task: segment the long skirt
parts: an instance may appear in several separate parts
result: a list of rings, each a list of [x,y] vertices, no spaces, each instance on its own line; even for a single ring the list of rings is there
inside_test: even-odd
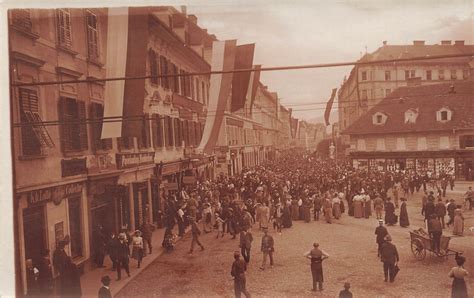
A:
[[[324,281],[323,276],[323,272],[322,263],[320,262],[312,262],[311,265],[311,271],[313,276],[313,280],[317,281],[318,282],[322,282]]]
[[[465,280],[460,278],[453,278],[451,297],[452,298],[468,298],[467,288]]]
[[[299,219],[299,206],[295,205],[291,205],[291,216],[292,220],[294,220],[295,221]]]
[[[305,206],[304,208],[303,206],[303,213],[304,221],[306,222],[310,222],[311,218],[310,208],[309,206]]]
[[[365,205],[365,214],[364,212],[365,218],[369,218],[371,215],[372,214],[371,201],[369,200],[370,201],[366,201],[364,205]]]
[[[341,216],[340,204],[334,204],[333,207],[333,211],[334,217],[335,219],[339,219]]]
[[[464,222],[460,215],[455,215],[454,219],[453,234],[455,235],[459,235],[459,236],[463,235],[464,226]]]
[[[354,209],[354,217],[357,218],[361,218],[362,216],[362,202],[358,201],[354,201],[353,203]]]

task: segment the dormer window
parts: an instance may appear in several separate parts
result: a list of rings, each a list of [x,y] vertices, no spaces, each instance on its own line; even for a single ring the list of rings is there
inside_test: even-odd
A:
[[[437,116],[436,114],[437,121],[442,122],[447,122],[451,120],[452,116],[452,111],[445,107],[437,111]]]
[[[416,123],[416,119],[417,119],[419,112],[418,114],[418,109],[410,109],[405,112],[405,122],[406,124],[411,123]]]
[[[373,124],[376,125],[384,125],[387,119],[387,115],[381,112],[378,112],[373,115]]]

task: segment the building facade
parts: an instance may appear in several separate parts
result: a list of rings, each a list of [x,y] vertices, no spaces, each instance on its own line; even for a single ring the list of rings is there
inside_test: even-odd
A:
[[[390,97],[384,100],[371,109],[345,131],[350,137],[350,154],[354,167],[367,169],[408,171],[436,176],[446,174],[455,175],[456,179],[474,180],[474,119],[472,114],[474,82],[457,82],[455,83],[439,84],[427,86],[407,87],[402,87],[394,91]]]
[[[345,79],[338,93],[338,107],[340,130],[343,131],[356,121],[360,117],[399,87],[405,86],[428,85],[446,82],[468,81],[473,79],[474,60],[470,57],[462,57],[458,58],[449,58],[434,60],[398,62],[355,66],[350,73],[349,77]],[[426,45],[424,41],[414,41],[412,45],[388,45],[385,41],[382,47],[374,52],[363,56],[358,62],[374,62],[380,60],[401,59],[441,55],[450,55],[474,53],[474,45],[465,45],[464,41],[443,41],[439,44],[433,45]],[[348,142],[347,135],[343,141]]]

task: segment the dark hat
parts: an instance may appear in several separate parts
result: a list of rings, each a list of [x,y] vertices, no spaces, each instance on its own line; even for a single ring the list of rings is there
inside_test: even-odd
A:
[[[240,256],[240,252],[238,251],[234,251],[234,257]]]
[[[351,287],[350,283],[346,282],[345,284],[344,282],[344,287],[345,289],[349,289]]]
[[[110,283],[111,280],[109,276],[107,275],[106,275],[101,278],[101,282],[105,284]]]

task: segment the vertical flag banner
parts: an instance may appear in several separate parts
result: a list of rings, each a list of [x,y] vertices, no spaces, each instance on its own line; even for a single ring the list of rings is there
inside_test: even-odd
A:
[[[106,65],[106,77],[108,78],[125,76],[126,61],[127,53],[128,29],[128,8],[108,8],[107,50]],[[125,80],[119,80],[117,81],[109,81],[105,83],[104,110],[104,117],[122,117],[123,113],[123,105]],[[103,139],[108,138],[121,137],[122,122],[103,122],[101,137]]]
[[[146,76],[146,60],[148,56],[148,7],[131,7],[129,10],[128,26],[129,30],[128,38],[126,70],[125,75],[128,77]],[[145,78],[138,80],[125,80],[124,96],[123,115],[125,121],[122,122],[122,136],[127,137],[140,137],[144,122],[142,117],[144,114],[145,84]]]
[[[330,123],[329,122],[329,118],[332,107],[335,97],[337,89],[338,88],[334,88],[333,90],[332,88],[332,93],[330,98],[327,103],[325,112],[324,116],[326,125],[327,127]]]
[[[212,74],[210,77],[210,85],[208,110],[202,138],[197,150],[208,154],[212,153],[218,138],[219,131],[221,126],[228,97],[230,93],[233,74],[231,73],[227,73],[223,74]],[[230,71],[234,69],[235,56],[236,52],[236,40],[229,40],[227,41],[214,41],[212,51],[211,71]]]
[[[249,87],[252,72],[238,72],[233,74],[232,87],[231,112],[234,112],[244,107]],[[249,69],[252,67],[254,54],[255,44],[249,44],[237,46],[236,50],[234,66],[235,70],[245,69]]]
[[[250,111],[252,114],[252,109],[253,105],[256,95],[257,89],[259,85],[260,79],[260,73],[261,65],[256,65],[252,68],[257,69],[251,73],[250,80],[250,84],[247,95],[247,100],[251,99],[250,100]],[[277,104],[277,108],[278,110],[278,106]]]

